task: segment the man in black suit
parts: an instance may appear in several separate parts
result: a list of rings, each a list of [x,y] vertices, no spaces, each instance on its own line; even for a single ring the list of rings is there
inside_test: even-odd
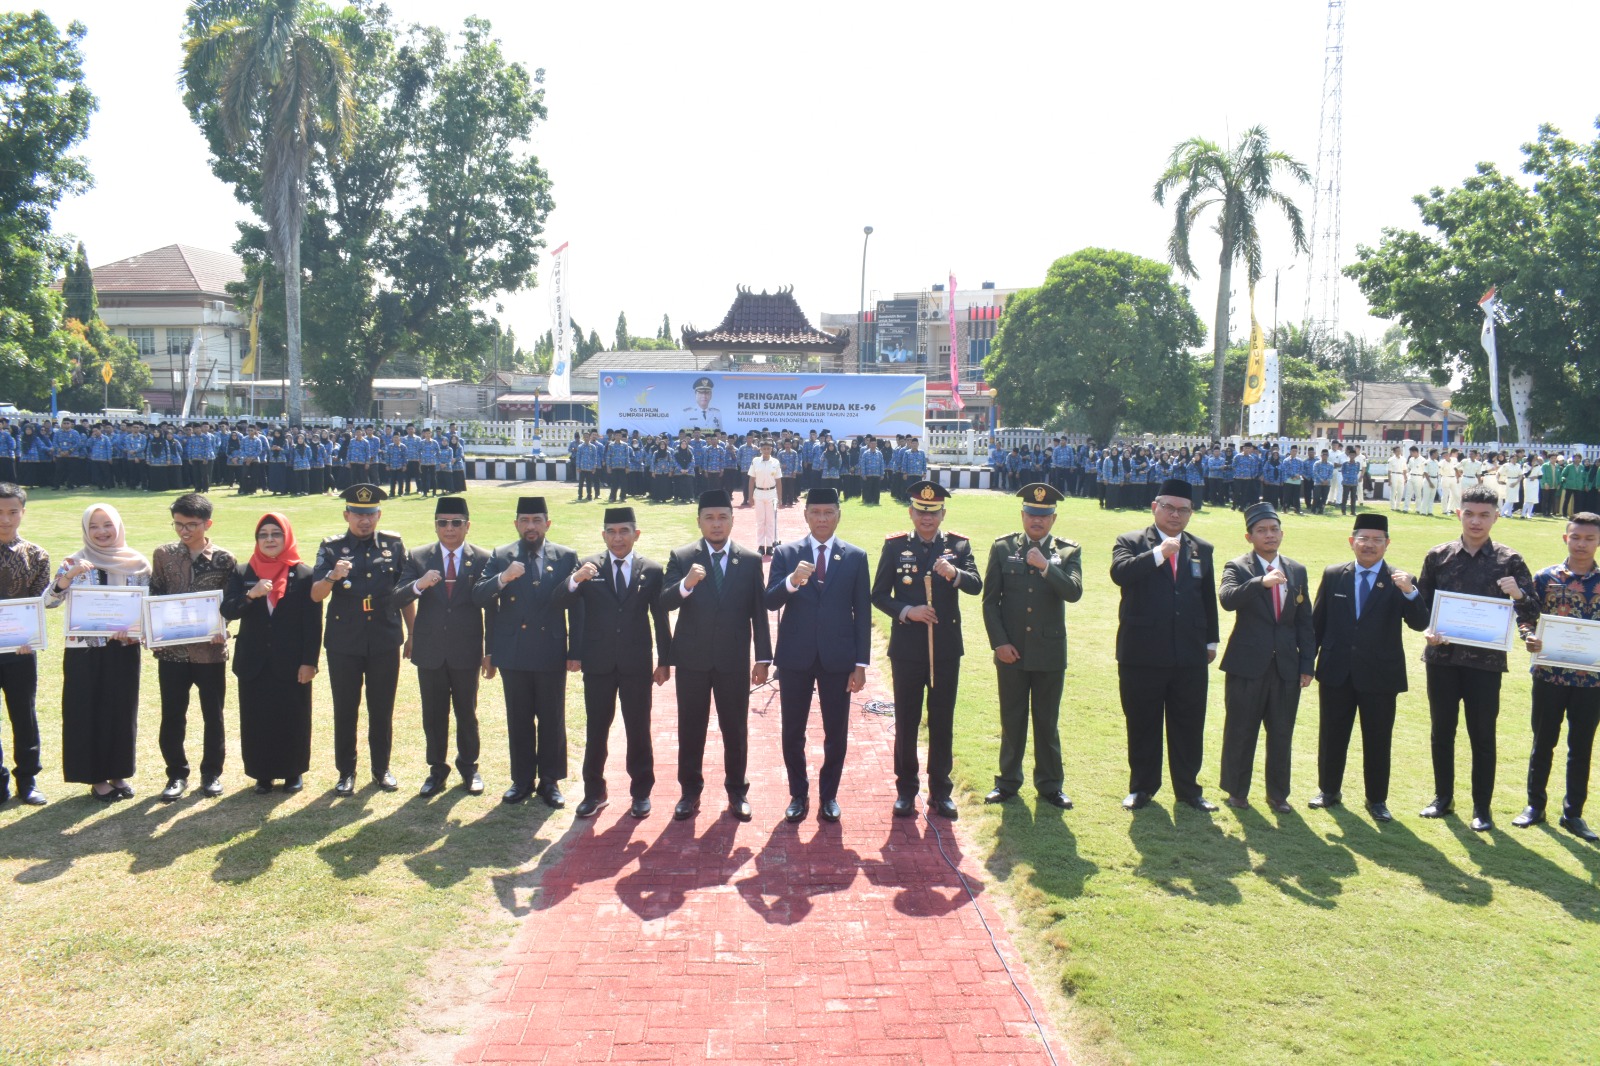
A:
[[[850,694],[862,690],[870,654],[871,620],[869,565],[865,551],[835,537],[840,518],[840,496],[834,488],[812,488],[807,495],[804,516],[810,533],[803,539],[780,546],[774,553],[765,598],[767,608],[782,611],[774,660],[778,670],[782,723],[782,744],[791,797],[785,819],[798,823],[807,814],[809,790],[805,751],[812,692],[816,691],[824,732],[824,757],[819,776],[819,818],[834,823],[840,818],[837,794],[847,747]]]
[[[558,603],[559,592],[579,565],[574,551],[546,540],[551,523],[544,497],[521,497],[515,521],[519,540],[495,549],[472,591],[473,603],[489,611],[486,647],[490,665],[501,677],[507,713],[511,782],[501,801],[517,805],[536,792],[551,809],[565,806],[558,783],[567,773],[565,710],[566,672],[580,669],[584,623],[583,602]]]
[[[1427,627],[1429,612],[1410,575],[1390,567],[1383,559],[1389,544],[1387,516],[1379,513],[1357,513],[1349,542],[1356,559],[1325,568],[1315,599],[1313,622],[1319,651],[1315,674],[1319,684],[1318,792],[1308,803],[1315,810],[1339,805],[1350,737],[1359,714],[1363,743],[1363,766],[1367,810],[1380,823],[1393,820],[1387,804],[1397,694],[1408,690],[1401,622],[1420,633]]]
[[[670,553],[660,602],[668,611],[679,611],[673,635],[671,665],[675,668],[679,740],[678,778],[683,793],[674,810],[674,819],[689,819],[697,813],[704,782],[702,768],[712,698],[724,744],[725,783],[729,799],[728,811],[743,822],[752,817],[747,795],[749,686],[765,684],[772,655],[760,556],[730,540],[734,514],[729,493],[713,489],[699,496],[697,522],[703,537]],[[756,662],[750,663],[753,638]]]
[[[1120,694],[1128,735],[1130,786],[1122,807],[1132,812],[1145,806],[1160,787],[1164,724],[1174,793],[1181,802],[1202,811],[1216,811],[1216,805],[1204,798],[1197,779],[1202,761],[1209,664],[1216,659],[1219,632],[1212,544],[1184,531],[1194,511],[1188,482],[1168,478],[1151,506],[1154,522],[1149,528],[1120,535],[1114,545],[1110,579],[1122,589],[1116,650]]]
[[[1264,724],[1267,740],[1265,774],[1268,805],[1278,813],[1289,813],[1292,740],[1301,689],[1310,685],[1316,649],[1306,570],[1302,564],[1279,554],[1283,533],[1274,504],[1263,501],[1250,506],[1245,513],[1246,537],[1253,550],[1225,564],[1220,591],[1221,607],[1237,614],[1220,667],[1225,674],[1225,720],[1221,761],[1221,782],[1230,807],[1247,808],[1257,739]]]
[[[888,648],[895,704],[895,764],[897,796],[892,813],[897,817],[913,817],[920,779],[917,744],[926,696],[929,736],[928,759],[929,804],[935,813],[952,820],[959,814],[952,798],[953,718],[963,650],[959,594],[976,595],[983,589],[968,537],[941,531],[949,490],[924,479],[906,487],[912,531],[888,536],[881,551],[871,592],[872,605],[894,620]]]
[[[416,602],[415,619],[402,653],[416,665],[429,772],[419,791],[425,798],[442,791],[451,771],[447,759],[453,703],[457,741],[456,767],[469,794],[480,795],[485,788],[477,767],[480,747],[476,708],[480,674],[491,679],[495,672],[484,652],[484,610],[473,601],[472,588],[489,561],[489,551],[465,542],[470,529],[467,501],[461,497],[440,497],[435,507],[436,544],[415,549],[407,555],[394,601],[398,607]]]
[[[620,700],[626,741],[626,760],[632,802],[629,814],[640,820],[651,810],[650,796],[655,780],[650,724],[652,700],[651,682],[661,686],[670,678],[671,637],[667,612],[660,602],[664,574],[661,566],[635,552],[640,533],[632,506],[606,508],[602,533],[608,551],[584,560],[563,588],[562,602],[583,601],[583,674],[586,720],[586,746],[582,770],[585,793],[575,812],[579,818],[592,817],[608,804],[604,774],[610,729]],[[654,669],[650,652],[653,628],[655,649]]]

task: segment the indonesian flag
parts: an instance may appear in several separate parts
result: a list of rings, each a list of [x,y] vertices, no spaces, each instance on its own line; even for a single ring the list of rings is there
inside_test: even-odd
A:
[[[1485,315],[1480,336],[1482,346],[1487,356],[1491,405],[1497,428],[1504,429],[1510,424],[1502,409],[1499,396],[1498,359],[1494,328],[1495,313],[1497,304],[1496,287],[1492,287],[1480,300],[1478,305]]]

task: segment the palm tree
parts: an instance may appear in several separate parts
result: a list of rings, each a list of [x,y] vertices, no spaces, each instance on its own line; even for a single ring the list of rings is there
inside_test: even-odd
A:
[[[259,157],[260,200],[270,251],[284,278],[289,387],[288,414],[292,426],[301,424],[301,391],[300,258],[309,166],[319,141],[340,152],[349,146],[354,124],[352,60],[346,45],[359,30],[353,8],[338,16],[320,0],[201,0],[191,5],[182,76],[188,90],[214,108],[227,142],[236,150],[249,146]]]
[[[1262,275],[1260,242],[1256,218],[1259,207],[1269,203],[1278,206],[1289,220],[1295,252],[1308,250],[1301,214],[1289,196],[1273,188],[1273,178],[1284,173],[1303,184],[1311,180],[1307,168],[1284,152],[1271,150],[1265,128],[1257,126],[1245,131],[1231,153],[1202,138],[1191,138],[1177,145],[1154,189],[1154,201],[1164,206],[1169,191],[1182,187],[1174,202],[1174,228],[1169,239],[1169,259],[1185,277],[1198,276],[1190,252],[1190,237],[1196,219],[1208,207],[1218,204],[1220,213],[1215,228],[1221,240],[1219,285],[1214,336],[1214,360],[1211,405],[1213,437],[1221,437],[1224,361],[1229,339],[1229,301],[1233,263],[1242,257],[1252,286]]]

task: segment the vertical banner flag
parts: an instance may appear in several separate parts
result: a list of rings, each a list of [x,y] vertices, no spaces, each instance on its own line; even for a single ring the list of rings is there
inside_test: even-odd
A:
[[[1518,370],[1512,370],[1509,375],[1509,382],[1511,391],[1512,415],[1516,424],[1517,440],[1526,442],[1533,439],[1533,432],[1530,417],[1533,380],[1531,374]]]
[[[1494,318],[1496,303],[1496,288],[1492,287],[1478,303],[1484,314],[1484,321],[1481,333],[1481,344],[1487,355],[1491,406],[1497,428],[1505,428],[1510,425],[1500,404],[1499,391],[1498,361],[1494,329]]]
[[[240,373],[248,375],[257,375],[259,364],[260,320],[264,295],[264,279],[258,283],[258,289],[254,299],[249,328],[249,354],[240,362]]]
[[[567,255],[568,243],[564,243],[552,253],[551,267],[555,320],[553,330],[554,352],[547,386],[548,396],[552,399],[570,399],[571,360],[570,356],[571,338],[570,319],[567,302]]]
[[[1247,406],[1261,402],[1266,382],[1264,336],[1256,317],[1254,302],[1255,286],[1252,281],[1249,291],[1251,328],[1249,354],[1245,381],[1240,403]]]
[[[947,294],[950,349],[950,369],[952,409],[959,411],[965,407],[959,389],[960,383],[958,349],[958,334],[955,301],[956,291],[956,277],[950,273]]]
[[[1260,401],[1249,406],[1249,432],[1253,437],[1276,437],[1280,431],[1280,363],[1279,352],[1275,349],[1266,349],[1263,354],[1263,386]]]
[[[186,390],[180,418],[188,418],[193,405],[195,391],[197,383],[197,373],[199,364],[201,360],[201,331],[196,331],[186,358]]]

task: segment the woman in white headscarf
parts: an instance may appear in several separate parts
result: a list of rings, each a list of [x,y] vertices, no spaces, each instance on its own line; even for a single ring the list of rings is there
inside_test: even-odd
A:
[[[128,780],[134,773],[139,680],[141,659],[138,634],[113,637],[67,638],[63,661],[63,768],[65,781],[89,784],[94,798],[107,803],[135,795]],[[152,572],[147,558],[127,546],[124,525],[116,508],[107,503],[94,503],[82,515],[83,545],[63,561],[46,593],[46,607],[62,605],[74,587],[148,586]]]

